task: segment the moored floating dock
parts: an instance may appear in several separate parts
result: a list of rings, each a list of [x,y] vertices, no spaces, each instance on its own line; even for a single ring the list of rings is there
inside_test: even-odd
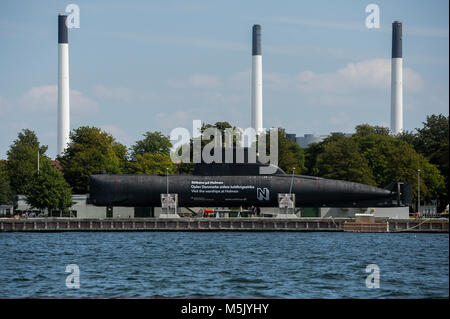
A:
[[[373,223],[356,223],[354,218],[296,218],[288,219],[266,218],[187,218],[165,219],[156,218],[102,219],[47,218],[33,218],[18,220],[5,218],[0,220],[0,232],[65,232],[124,231],[273,231],[287,232],[292,231],[301,232],[315,231],[352,232],[414,232],[449,233],[448,219],[390,219]]]

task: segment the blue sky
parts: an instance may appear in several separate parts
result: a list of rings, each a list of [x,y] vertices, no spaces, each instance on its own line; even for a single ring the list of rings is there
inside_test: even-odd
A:
[[[121,142],[129,147],[147,131],[159,130],[166,134],[176,127],[192,128],[192,120],[198,119],[210,123],[226,121],[243,128],[250,126],[251,26],[257,23],[262,25],[264,127],[280,126],[297,135],[308,133],[323,134],[337,131],[352,132],[355,126],[362,123],[390,126],[390,79],[391,23],[395,20],[403,21],[404,83],[404,129],[411,130],[421,126],[427,115],[441,113],[448,115],[449,103],[449,30],[448,1],[323,1],[62,1],[16,1],[2,0],[0,6],[0,157],[6,159],[6,152],[20,130],[26,128],[36,131],[41,142],[49,146],[48,155],[54,157],[56,152],[57,14],[65,12],[66,4],[75,3],[80,7],[80,28],[69,30],[70,83],[71,91],[71,129],[84,125],[98,126],[109,132]],[[381,29],[365,29],[366,7],[370,2],[380,6]]]

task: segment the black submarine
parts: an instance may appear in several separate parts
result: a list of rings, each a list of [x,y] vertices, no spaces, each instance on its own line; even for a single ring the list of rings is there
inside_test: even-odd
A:
[[[178,194],[178,207],[248,207],[252,206],[261,207],[278,207],[278,194],[295,193],[295,207],[381,207],[404,206],[411,204],[412,200],[411,186],[407,183],[397,182],[392,183],[384,189],[368,185],[340,180],[334,180],[311,176],[287,174],[277,166],[275,174],[260,175],[260,167],[269,164],[263,164],[258,163],[200,163],[196,164],[192,175],[135,175],[99,174],[90,176],[90,191],[89,202],[98,206],[153,207],[161,207],[161,194],[168,192]]]

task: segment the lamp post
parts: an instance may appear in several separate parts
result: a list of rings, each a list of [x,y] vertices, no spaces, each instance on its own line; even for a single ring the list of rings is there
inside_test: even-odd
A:
[[[292,175],[291,180],[289,195],[289,202],[291,199],[291,195],[293,183],[294,173],[295,171],[295,167],[293,167]],[[289,207],[288,205],[287,212],[289,212]],[[295,210],[294,211],[295,213]]]
[[[169,183],[168,174],[169,168],[166,168],[166,185],[167,189],[166,204],[167,214],[169,214]]]
[[[420,169],[418,169],[418,195],[417,210],[419,214],[420,212]]]
[[[291,181],[289,194],[291,194],[293,183],[294,174],[295,170],[295,168],[294,166],[292,173]]]

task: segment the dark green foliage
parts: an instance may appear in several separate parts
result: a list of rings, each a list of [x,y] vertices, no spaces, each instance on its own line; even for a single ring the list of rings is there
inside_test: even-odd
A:
[[[9,177],[6,166],[6,161],[0,161],[0,204],[6,204],[8,205],[13,203],[13,194],[12,190],[10,186]]]
[[[157,132],[147,132],[143,135],[144,139],[137,141],[131,148],[131,159],[135,160],[138,154],[142,155],[146,153],[157,154],[169,154],[172,145],[168,137],[163,135],[161,132],[155,131]]]
[[[46,159],[45,153],[47,149],[47,146],[41,146],[36,135],[32,130],[25,129],[18,134],[18,138],[14,141],[7,153],[8,160],[7,163],[7,169],[11,188],[14,193],[19,194],[25,194],[34,174],[37,170],[38,152],[39,152],[41,161]]]
[[[351,137],[335,134],[321,142],[312,144],[306,149],[306,166],[309,174],[327,178],[341,179],[368,184],[380,187],[384,187],[395,181],[404,181],[412,185],[415,199],[417,196],[417,171],[421,169],[421,198],[427,201],[441,197],[445,192],[444,178],[441,172],[425,157],[414,149],[414,145],[419,145],[418,138],[412,133],[408,132],[394,136],[389,135],[389,129],[365,124],[356,127],[356,133]],[[443,145],[442,154],[446,149],[448,155],[448,146]]]
[[[359,153],[357,142],[346,138],[327,143],[324,146],[323,152],[318,155],[317,162],[318,172],[321,177],[344,180],[361,183],[372,185],[375,185],[375,181],[373,177],[372,172],[365,157]]]
[[[306,169],[304,165],[305,163],[305,158],[304,151],[296,143],[292,141],[287,138],[285,130],[279,127],[278,132],[278,166],[284,171],[288,174],[290,174],[293,172],[293,168],[295,168],[295,174],[300,174],[304,173]],[[269,153],[270,143],[267,143],[267,153]]]
[[[62,156],[58,157],[62,167],[65,178],[72,188],[74,193],[79,194],[87,193],[89,189],[89,176],[103,172],[114,174],[124,173],[125,162],[126,158],[126,148],[120,144],[109,134],[96,127],[82,126],[70,133],[71,142]]]
[[[172,174],[176,172],[176,167],[168,154],[153,153],[146,153],[144,154],[137,154],[135,160],[129,162],[127,171],[132,174],[166,174],[167,167],[169,169],[167,173]]]
[[[65,212],[73,203],[71,199],[72,195],[70,186],[68,184],[65,180],[62,173],[57,169],[51,165],[50,161],[47,160],[42,163],[40,170],[34,174],[26,195],[26,201],[30,206],[41,210],[46,209],[49,211],[53,209],[58,209]]]

